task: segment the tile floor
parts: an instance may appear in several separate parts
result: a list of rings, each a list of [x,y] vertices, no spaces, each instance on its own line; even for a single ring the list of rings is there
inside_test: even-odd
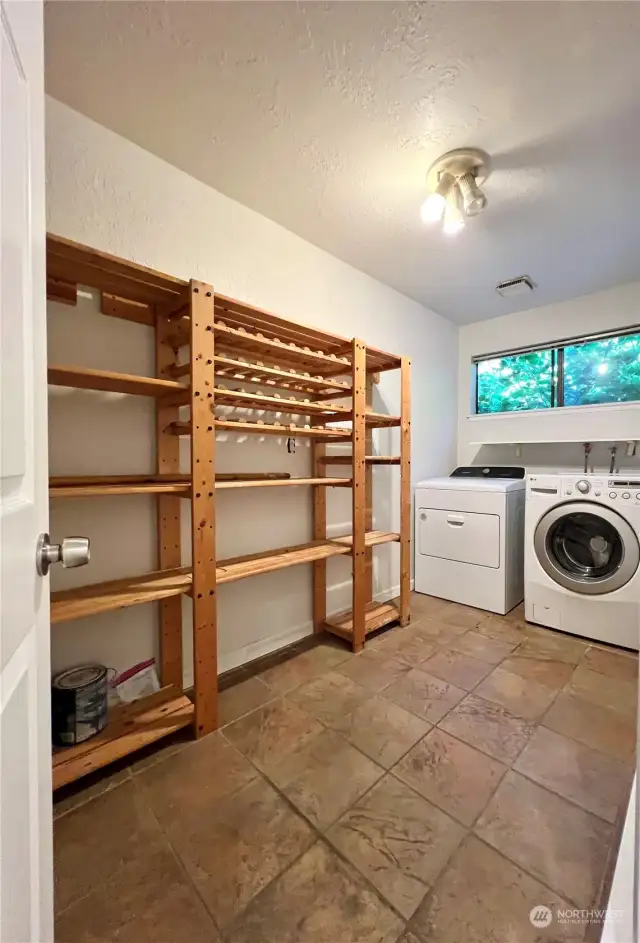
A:
[[[58,798],[55,809],[57,943],[277,943],[571,943],[598,938],[598,928],[556,923],[537,931],[527,917],[534,904],[586,908],[601,900],[611,868],[617,828],[625,808],[635,760],[638,661],[631,655],[525,624],[521,608],[503,618],[415,594],[411,627],[383,631],[356,657],[331,637],[263,663],[253,674],[243,670],[221,696],[222,730],[194,744],[183,736]]]

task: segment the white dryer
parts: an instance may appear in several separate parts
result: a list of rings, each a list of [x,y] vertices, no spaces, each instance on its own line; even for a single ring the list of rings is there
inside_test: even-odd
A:
[[[455,469],[450,477],[431,479],[417,483],[415,500],[415,590],[474,607],[504,614],[522,601],[524,593],[524,532],[525,478],[524,468],[496,466],[490,467],[468,466]]]
[[[638,650],[640,625],[640,477],[622,474],[616,476],[599,474],[569,475],[530,475],[527,480],[525,544],[525,614],[528,621],[611,644]]]

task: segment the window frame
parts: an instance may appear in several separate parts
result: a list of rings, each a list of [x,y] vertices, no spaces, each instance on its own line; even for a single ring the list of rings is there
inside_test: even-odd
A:
[[[472,358],[473,381],[473,414],[480,416],[514,415],[565,407],[564,385],[565,375],[565,348],[584,345],[602,340],[622,338],[626,336],[640,335],[640,324],[605,332],[560,339],[550,344],[534,345],[477,355]],[[490,360],[540,352],[551,352],[551,406],[534,407],[530,410],[499,410],[491,412],[482,412],[478,410],[479,386],[479,372],[478,367],[480,363]],[[580,404],[572,408],[595,408],[613,405],[609,402],[594,404]],[[638,399],[621,401],[619,405],[634,403],[640,404],[640,394]]]

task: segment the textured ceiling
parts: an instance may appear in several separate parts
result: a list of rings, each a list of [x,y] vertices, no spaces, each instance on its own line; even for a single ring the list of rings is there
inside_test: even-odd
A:
[[[640,2],[334,2],[95,2],[52,0],[46,7],[46,89],[57,98],[319,246],[457,322],[464,323],[591,292],[640,277]],[[455,238],[423,226],[418,218],[427,167],[442,151],[467,144],[482,147],[494,157],[494,172],[486,187],[490,208]],[[527,272],[538,286],[534,295],[505,301],[493,291],[497,281]]]

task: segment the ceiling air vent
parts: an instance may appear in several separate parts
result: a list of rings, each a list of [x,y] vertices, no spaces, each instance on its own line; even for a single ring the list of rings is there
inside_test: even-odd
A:
[[[524,275],[522,276],[506,280],[500,283],[496,286],[496,290],[502,297],[514,297],[520,295],[526,294],[534,290],[534,284],[529,276]]]

